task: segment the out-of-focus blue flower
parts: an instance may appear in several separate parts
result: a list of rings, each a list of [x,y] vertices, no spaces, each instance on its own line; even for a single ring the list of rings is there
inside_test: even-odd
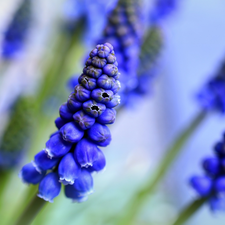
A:
[[[225,149],[225,136],[224,134],[223,139],[223,140],[219,142],[215,145],[214,150],[215,155],[212,157],[208,157],[204,159],[202,164],[205,172],[205,175],[201,176],[193,176],[190,181],[191,185],[201,197],[206,197],[209,199],[209,203],[212,210],[215,211],[225,210]]]
[[[110,0],[106,2],[105,0],[94,0],[96,1],[88,0],[67,0],[64,9],[64,16],[66,21],[66,25],[67,29],[71,32],[73,32],[76,27],[77,26],[79,21],[83,20],[84,24],[86,30],[84,40],[85,40],[87,44],[93,44],[93,40],[94,41],[100,37],[101,33],[100,31],[103,29],[105,23],[105,19],[107,14],[114,6],[117,0]]]
[[[112,44],[117,54],[117,60],[120,67],[120,72],[121,74],[120,81],[122,84],[122,88],[119,94],[123,95],[121,104],[123,105],[126,100],[127,94],[131,91],[136,88],[137,84],[137,70],[138,66],[139,58],[138,59],[141,43],[142,45],[143,27],[142,12],[140,2],[131,0],[120,0],[117,4],[116,8],[109,14],[107,24],[104,30],[104,33],[102,39],[100,39],[100,42],[104,42],[106,41]],[[103,84],[104,80],[98,82]],[[110,60],[114,60],[113,56]]]
[[[225,63],[223,63],[218,72],[216,76],[209,80],[203,87],[200,91],[197,96],[197,99],[200,104],[203,108],[205,110],[215,110],[219,111],[223,113],[225,112]]]
[[[30,97],[20,97],[13,106],[11,110],[11,114],[9,118],[9,121],[6,127],[3,135],[0,142],[0,170],[7,170],[14,167],[18,165],[27,149],[29,148],[30,140],[35,122],[34,111],[34,99]]]
[[[106,124],[111,124],[115,121],[116,113],[112,108],[120,103],[120,98],[117,93],[118,89],[113,87],[121,85],[118,80],[119,74],[115,54],[111,44],[106,43],[103,45],[97,45],[95,49],[90,53],[90,58],[86,61],[86,65],[83,70],[83,74],[78,79],[79,83],[74,87],[74,91],[70,94],[66,103],[62,104],[59,110],[60,117],[54,120],[58,131],[51,135],[49,140],[46,143],[46,148],[36,155],[32,164],[25,165],[22,169],[21,178],[28,183],[35,184],[40,182],[38,196],[51,203],[55,197],[60,193],[61,183],[66,184],[65,195],[74,201],[81,202],[86,200],[89,194],[93,193],[93,179],[91,173],[96,171],[97,172],[104,169],[106,163],[104,153],[97,147],[110,145],[111,137],[110,131]]]
[[[15,54],[23,48],[26,37],[30,26],[31,20],[31,0],[23,0],[21,4],[12,19],[4,34],[2,46],[2,51],[1,53],[4,58],[8,59],[12,58]]]
[[[157,23],[159,20],[163,19],[172,13],[177,7],[178,1],[176,0],[155,0],[154,4],[154,8],[152,14],[152,19],[153,23]]]

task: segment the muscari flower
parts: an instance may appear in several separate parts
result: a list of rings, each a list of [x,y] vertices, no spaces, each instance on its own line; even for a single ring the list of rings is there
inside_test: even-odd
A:
[[[7,29],[4,34],[2,46],[2,53],[1,51],[2,56],[6,59],[10,59],[11,58],[19,51],[23,48],[26,37],[30,26],[31,18],[31,0],[23,0],[22,3],[18,9],[15,13]]]
[[[116,111],[112,109],[120,103],[120,96],[117,94],[119,82],[119,74],[117,66],[117,62],[112,45],[106,42],[104,45],[97,45],[95,49],[91,51],[90,56],[87,60],[82,75],[78,78],[79,83],[74,87],[74,91],[70,94],[66,103],[62,104],[59,110],[60,117],[55,120],[55,124],[58,130],[50,136],[50,138],[46,143],[45,149],[35,155],[33,162],[29,163],[22,168],[20,175],[23,181],[30,184],[35,184],[39,183],[39,191],[38,196],[43,199],[50,202],[60,193],[61,187],[61,182],[65,187],[65,195],[74,201],[79,202],[87,200],[89,194],[93,193],[93,183],[92,172],[97,172],[103,170],[106,164],[105,157],[99,146],[104,147],[110,144],[111,140],[110,129],[105,125],[114,123],[116,115]]]
[[[209,203],[212,210],[215,211],[225,210],[225,135],[224,133],[223,140],[217,143],[214,148],[214,156],[206,157],[202,162],[202,166],[204,170],[205,174],[206,175],[198,176],[193,176],[190,180],[191,185],[195,190],[201,197],[208,198]]]
[[[200,91],[197,96],[197,99],[200,104],[204,110],[215,110],[220,111],[224,113],[225,111],[225,62],[224,62],[218,71],[216,76],[210,79],[203,87]]]
[[[6,127],[0,143],[0,170],[7,170],[16,166],[21,160],[23,156],[28,149],[29,148],[30,140],[35,122],[34,113],[34,107],[35,107],[34,103],[33,98],[29,97],[20,97],[12,108],[11,111],[9,121]]]
[[[125,104],[126,100],[127,94],[134,89],[137,85],[137,71],[139,59],[138,57],[142,41],[143,31],[143,25],[141,7],[139,1],[127,0],[119,0],[117,5],[115,9],[109,14],[107,24],[104,30],[103,39],[102,37],[101,42],[106,41],[112,44],[117,54],[117,60],[120,66],[120,72],[121,74],[120,81],[122,85],[122,89],[120,90],[120,94],[122,97],[122,101],[121,105]]]

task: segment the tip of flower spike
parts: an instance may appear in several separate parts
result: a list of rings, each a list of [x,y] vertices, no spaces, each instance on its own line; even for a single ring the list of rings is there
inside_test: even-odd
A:
[[[37,194],[38,197],[42,199],[51,203],[53,203],[53,200],[46,197],[40,194]]]
[[[74,180],[71,180],[64,177],[65,178],[61,178],[60,176],[59,182],[63,184],[64,185],[73,185],[74,184]]]
[[[46,148],[44,150],[47,155],[51,160],[54,156],[51,152],[50,149]]]

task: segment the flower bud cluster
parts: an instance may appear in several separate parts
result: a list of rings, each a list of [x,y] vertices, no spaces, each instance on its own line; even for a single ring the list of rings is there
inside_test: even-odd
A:
[[[12,108],[11,111],[9,121],[6,127],[0,143],[0,170],[7,170],[17,166],[25,152],[26,152],[29,146],[32,132],[35,123],[34,112],[34,107],[35,107],[33,98],[29,97],[20,97]]]
[[[200,91],[197,96],[197,98],[200,104],[203,108],[205,110],[213,110],[213,109],[224,113],[225,111],[225,61],[220,68],[216,76],[209,80]]]
[[[80,202],[85,201],[89,194],[93,192],[93,179],[91,173],[100,171],[104,169],[106,163],[104,155],[98,146],[104,147],[110,144],[111,138],[110,129],[105,125],[114,123],[116,116],[116,112],[113,108],[120,103],[120,97],[117,93],[120,87],[119,76],[116,59],[112,45],[108,43],[102,45],[98,45],[92,50],[81,75],[78,80],[79,84],[75,86],[74,91],[70,94],[66,103],[62,104],[59,110],[60,117],[54,120],[58,131],[51,135],[50,139],[46,143],[46,148],[34,156],[34,161],[24,166],[21,171],[21,176],[24,181],[28,183],[35,184],[39,183],[39,197],[51,202],[60,192],[61,188],[61,183],[65,185],[65,195],[75,201]]]
[[[30,26],[31,18],[31,0],[23,0],[22,3],[16,12],[13,18],[4,34],[2,46],[2,56],[7,59],[13,57],[15,53],[17,53],[23,47],[26,36]]]
[[[224,133],[223,140],[219,142],[215,145],[214,150],[215,155],[213,156],[207,157],[203,160],[202,164],[203,170],[204,168],[205,175],[201,176],[193,176],[190,181],[191,185],[201,197],[208,197],[210,206],[213,211],[225,210],[225,135]]]

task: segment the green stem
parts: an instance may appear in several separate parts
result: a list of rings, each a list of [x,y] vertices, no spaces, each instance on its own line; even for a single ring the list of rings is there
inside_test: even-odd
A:
[[[14,224],[18,219],[29,203],[36,195],[37,189],[38,188],[37,185],[33,185],[29,187],[25,190],[25,192],[22,197],[20,202],[24,203],[22,204],[17,204],[16,207],[13,208],[13,214],[11,214],[15,216],[11,217],[8,223],[9,224]]]
[[[31,223],[42,208],[45,204],[47,202],[41,199],[36,196],[34,196],[34,197],[30,203],[27,207],[23,212],[23,213],[20,217],[15,224],[16,225],[30,225]]]
[[[199,208],[200,210],[200,208],[207,200],[207,198],[200,198],[194,201],[189,205],[180,213],[178,217],[172,225],[181,225],[185,223],[188,219],[196,213]]]
[[[168,169],[182,149],[182,148],[186,142],[201,123],[204,119],[206,117],[207,113],[203,111],[198,114],[193,120],[190,124],[178,137],[169,149],[169,150],[165,152],[165,155],[162,160],[158,168],[155,173],[155,175],[153,179],[151,178],[147,181],[145,187],[140,190],[140,188],[137,193],[135,193],[129,203],[129,206],[127,210],[127,213],[124,213],[124,214],[117,224],[118,225],[122,225],[131,224],[134,220],[147,196],[154,190],[156,186],[159,182],[164,176]]]
[[[2,216],[1,213],[2,215],[2,210],[4,206],[4,196],[5,188],[6,188],[10,178],[10,174],[11,175],[9,171],[0,171],[0,177],[1,181],[0,190],[0,217]]]

